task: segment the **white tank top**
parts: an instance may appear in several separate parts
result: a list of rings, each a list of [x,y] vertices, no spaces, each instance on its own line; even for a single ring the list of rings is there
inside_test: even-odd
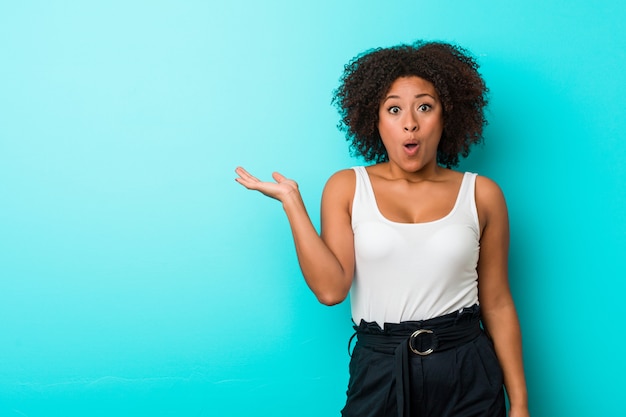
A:
[[[388,220],[379,211],[366,167],[354,167],[356,183],[352,212],[352,227],[354,235],[356,267],[351,292],[352,319],[358,324],[361,319],[370,322],[376,322],[382,327],[387,323],[430,319],[468,307],[478,302],[477,264],[479,255],[480,232],[474,194],[476,174],[465,172],[453,210],[442,218],[434,221],[422,223],[399,223]]]

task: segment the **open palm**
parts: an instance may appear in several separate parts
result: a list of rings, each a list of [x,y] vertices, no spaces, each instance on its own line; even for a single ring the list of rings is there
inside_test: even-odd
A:
[[[273,172],[272,177],[276,182],[268,182],[262,181],[248,173],[243,167],[237,167],[235,171],[239,177],[234,179],[239,183],[248,189],[258,191],[267,196],[273,198],[282,202],[289,195],[295,192],[298,192],[298,186],[296,182],[283,176],[277,172]]]

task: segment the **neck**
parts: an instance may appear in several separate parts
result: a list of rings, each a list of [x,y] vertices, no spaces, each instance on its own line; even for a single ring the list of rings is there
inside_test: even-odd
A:
[[[400,166],[391,162],[387,162],[384,171],[386,171],[389,179],[402,179],[413,182],[434,180],[440,177],[446,169],[435,163],[425,166],[415,171],[405,170]]]

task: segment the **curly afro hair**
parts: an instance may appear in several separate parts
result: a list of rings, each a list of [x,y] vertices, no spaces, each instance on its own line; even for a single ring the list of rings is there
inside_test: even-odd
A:
[[[378,113],[380,104],[393,82],[400,77],[417,76],[433,84],[443,106],[444,128],[437,152],[437,160],[440,165],[451,167],[459,165],[459,154],[467,158],[471,145],[482,142],[483,129],[487,122],[484,116],[484,108],[487,104],[487,86],[478,71],[478,64],[465,49],[448,43],[418,41],[410,45],[400,45],[388,48],[372,49],[357,56],[346,65],[338,87],[334,94],[332,102],[337,108],[341,117],[338,127],[345,134],[354,154],[362,157],[368,162],[384,162],[389,159],[378,131]]]

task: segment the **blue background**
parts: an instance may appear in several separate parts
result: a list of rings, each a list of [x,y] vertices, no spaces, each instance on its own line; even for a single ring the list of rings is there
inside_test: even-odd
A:
[[[485,145],[477,148],[461,167],[494,178],[508,195],[512,233],[510,278],[523,327],[525,360],[533,417],[607,416],[621,414],[626,366],[618,336],[624,329],[622,300],[625,292],[625,170],[626,40],[622,28],[626,10],[621,1],[341,1],[68,1],[4,1],[0,6],[0,416],[245,416],[252,409],[258,416],[338,416],[345,397],[351,325],[348,302],[332,308],[319,305],[300,276],[287,222],[279,204],[236,185],[233,170],[239,164],[265,179],[276,169],[298,181],[316,225],[322,187],[332,172],[361,162],[350,157],[345,140],[336,129],[338,117],[329,100],[346,61],[365,49],[424,39],[458,42],[476,54],[491,92]]]

